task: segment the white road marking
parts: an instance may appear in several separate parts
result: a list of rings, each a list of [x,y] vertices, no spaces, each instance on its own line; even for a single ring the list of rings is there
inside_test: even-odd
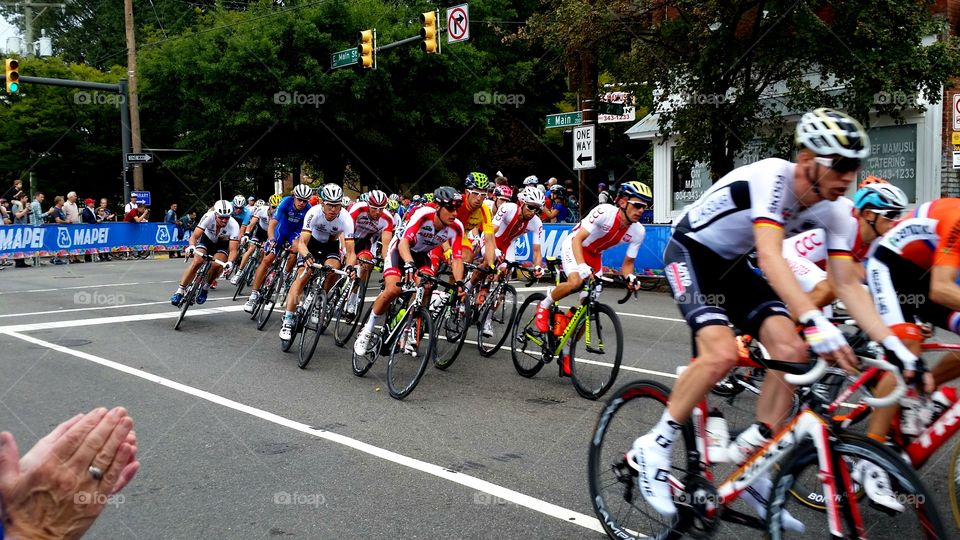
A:
[[[0,333],[23,332],[54,329],[134,322],[174,318],[179,315],[179,311],[168,311],[170,312],[153,313],[84,319],[68,321],[61,321],[34,323],[17,325],[0,326]],[[239,311],[243,310],[243,305],[232,305],[228,306],[188,310],[187,318],[200,315]]]
[[[0,295],[4,295],[26,293],[49,292],[65,290],[92,289],[97,288],[112,287],[131,286],[152,284],[173,283],[177,280],[169,280],[167,281],[139,282],[105,284],[97,285],[92,285],[76,286],[57,288],[38,289],[11,291],[0,291]]]
[[[313,428],[308,425],[202,390],[122,364],[84,352],[71,349],[10,330],[5,328],[2,332],[22,340],[107,367],[172,389],[306,434],[351,448],[381,459],[441,478],[516,504],[555,518],[598,532],[603,533],[603,528],[597,519],[493,483],[407,456],[332,432]],[[242,306],[232,306],[219,311],[234,311]],[[195,314],[214,310],[196,310]],[[178,313],[170,313],[171,318]]]
[[[140,303],[113,305],[115,306],[103,306],[84,308],[75,308],[54,310],[35,312],[10,314],[0,315],[0,318],[17,317],[52,314],[75,312],[125,308],[164,304],[170,304],[169,300],[164,301],[148,302]],[[210,297],[207,301],[215,301],[230,300],[232,297]]]

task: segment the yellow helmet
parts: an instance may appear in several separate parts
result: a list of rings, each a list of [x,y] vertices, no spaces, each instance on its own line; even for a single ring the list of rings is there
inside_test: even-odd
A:
[[[640,199],[648,205],[651,205],[653,201],[653,195],[650,187],[643,183],[638,181],[630,181],[622,184],[619,189],[618,196],[635,197]]]
[[[272,195],[271,195],[268,202],[269,202],[270,206],[274,207],[279,206],[279,205],[282,200],[282,195],[280,194],[274,194]]]

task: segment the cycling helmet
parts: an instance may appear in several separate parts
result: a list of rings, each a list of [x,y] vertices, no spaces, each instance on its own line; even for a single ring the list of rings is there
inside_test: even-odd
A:
[[[443,186],[438,188],[433,192],[434,202],[443,205],[453,204],[458,205],[462,203],[463,197],[459,191],[449,186]]]
[[[869,137],[860,123],[844,113],[828,108],[819,108],[814,111],[804,114],[796,128],[796,144],[805,147],[820,156],[838,155],[845,158],[862,159],[867,157],[869,153]]]
[[[333,183],[329,183],[321,187],[318,194],[321,200],[326,203],[337,204],[341,203],[343,196],[343,192],[341,187]]]
[[[423,199],[426,203],[430,203],[434,202],[434,194],[432,193],[426,193],[423,195]]]
[[[395,193],[394,193],[389,196],[389,199],[395,201],[399,202],[400,200],[400,195]]]
[[[422,197],[419,195],[414,195],[411,200],[412,204],[421,204],[423,201]]]
[[[352,202],[351,198],[348,196],[344,195],[342,199],[341,203],[344,207],[349,206]]]
[[[398,210],[400,205],[399,201],[393,199],[389,199],[387,203],[387,207],[389,211],[394,212]]]
[[[602,191],[606,190],[607,186],[606,184],[601,182],[602,183],[598,183],[598,191]]]
[[[501,198],[512,199],[513,195],[513,189],[509,186],[503,185],[501,186],[497,186],[494,190],[494,197]]]
[[[523,184],[524,186],[535,185],[539,183],[539,182],[538,178],[534,175],[530,175],[524,179]]]
[[[870,175],[863,179],[858,185],[858,189],[862,189],[868,185],[877,183],[886,184],[889,182],[882,178],[876,176]]]
[[[270,205],[271,206],[275,207],[279,206],[279,205],[283,198],[281,194],[275,194],[271,195],[268,201]]]
[[[854,196],[854,205],[857,209],[904,210],[909,203],[907,196],[900,188],[888,183],[875,182],[867,185],[858,190]]]
[[[624,182],[620,187],[618,193],[618,197],[622,196],[639,198],[639,199],[648,205],[651,205],[653,201],[653,195],[649,186],[638,181],[632,181],[628,182]]]
[[[293,190],[293,196],[298,199],[305,200],[309,200],[313,194],[313,191],[311,187],[305,184],[298,184]]]
[[[555,184],[549,188],[549,191],[554,192],[561,192],[561,194],[564,190],[564,186],[557,184]]]
[[[261,199],[257,199],[254,204],[254,207],[257,208],[267,205],[265,201]]]
[[[247,199],[243,196],[238,194],[233,198],[232,203],[234,207],[239,208],[245,207],[247,204]]]
[[[523,203],[530,205],[543,206],[545,201],[544,195],[540,190],[533,186],[526,186],[518,195],[518,200]]]
[[[230,201],[225,200],[221,200],[214,203],[213,210],[214,214],[218,217],[228,217],[232,215],[233,211],[233,206]]]
[[[470,172],[467,176],[464,182],[464,187],[467,189],[471,189],[486,190],[489,183],[487,176],[485,174],[478,172]]]
[[[386,206],[388,200],[387,195],[382,191],[378,190],[374,190],[369,192],[368,199],[368,204],[373,207],[377,207],[382,208]]]

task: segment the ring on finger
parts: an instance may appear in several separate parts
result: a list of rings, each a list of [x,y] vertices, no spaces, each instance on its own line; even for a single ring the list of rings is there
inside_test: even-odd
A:
[[[96,480],[101,480],[103,473],[102,469],[94,465],[90,465],[88,469],[89,474]]]

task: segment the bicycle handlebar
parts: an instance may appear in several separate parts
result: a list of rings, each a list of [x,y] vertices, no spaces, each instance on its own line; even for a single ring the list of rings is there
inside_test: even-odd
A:
[[[865,363],[880,370],[890,372],[896,379],[896,388],[888,395],[880,398],[870,397],[865,397],[864,402],[870,406],[877,408],[889,406],[895,404],[906,391],[906,385],[900,373],[899,369],[885,360],[865,357],[863,359]],[[812,368],[804,374],[784,374],[785,382],[799,386],[809,386],[821,378],[830,366],[825,360],[819,358]]]

